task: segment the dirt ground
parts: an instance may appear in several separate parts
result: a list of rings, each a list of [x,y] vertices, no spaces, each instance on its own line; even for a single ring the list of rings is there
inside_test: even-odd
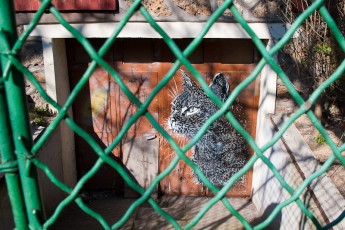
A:
[[[314,153],[316,159],[322,164],[326,161],[333,152],[320,136],[319,132],[316,129],[306,114],[305,114],[298,118],[294,123],[306,142]],[[338,116],[332,116],[326,121],[322,121],[323,126],[334,142],[337,146],[341,146],[345,141],[345,118]],[[276,109],[276,114],[284,114],[289,116],[295,112],[298,108],[294,102],[288,94],[284,86],[278,86],[277,94]],[[336,160],[327,172],[328,176],[330,177],[337,187],[344,198],[345,198],[345,167],[343,166]],[[345,151],[341,154],[345,157]]]

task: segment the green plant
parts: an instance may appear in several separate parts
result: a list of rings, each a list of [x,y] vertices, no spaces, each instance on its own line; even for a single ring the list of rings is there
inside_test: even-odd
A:
[[[315,51],[321,53],[325,55],[330,55],[332,52],[332,48],[329,44],[323,43],[322,44],[318,44],[314,47]]]
[[[39,107],[35,107],[34,110],[35,113],[42,116],[49,116],[53,114],[48,110],[50,109]]]
[[[324,145],[326,142],[325,138],[320,134],[318,134],[314,139],[316,143],[320,145]]]
[[[49,109],[38,107],[34,107],[29,113],[30,121],[33,121],[35,124],[44,126],[45,125],[48,123],[49,123],[47,118],[53,115],[49,110]]]
[[[34,117],[34,121],[33,119],[34,123],[36,123],[38,125],[43,125],[47,122],[46,121],[44,117],[36,117],[35,119]]]

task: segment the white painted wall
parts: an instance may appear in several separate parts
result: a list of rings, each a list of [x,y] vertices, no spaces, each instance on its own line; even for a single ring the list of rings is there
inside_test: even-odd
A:
[[[49,96],[61,106],[63,106],[67,99],[70,93],[69,79],[66,54],[65,39],[47,38],[42,38],[43,53],[47,92]],[[74,186],[77,180],[76,165],[75,153],[74,149],[75,145],[74,140],[74,132],[69,127],[64,120],[60,123],[61,127],[61,136],[63,171],[64,182],[69,186]],[[69,117],[73,118],[72,109],[68,109],[68,113]],[[58,110],[51,106],[50,109],[55,112]]]
[[[172,39],[185,38],[195,38],[205,26],[205,22],[159,22],[157,23]],[[221,38],[244,39],[250,39],[250,37],[241,26],[239,23],[215,23],[204,37],[207,38]],[[111,36],[114,30],[118,27],[119,23],[113,22],[115,23],[100,23],[78,24],[70,24],[84,36],[88,38],[107,38]],[[128,22],[118,36],[120,38],[162,38],[148,23],[140,22]],[[282,37],[286,30],[286,26],[281,23],[247,23],[250,27],[257,35],[261,39],[278,39]],[[60,24],[51,24],[47,25],[37,25],[31,34],[31,36],[38,36],[48,38],[73,38],[74,36],[65,28]]]

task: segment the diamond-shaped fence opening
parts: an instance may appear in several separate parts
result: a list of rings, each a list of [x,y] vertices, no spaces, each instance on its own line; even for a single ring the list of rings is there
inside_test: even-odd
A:
[[[307,17],[317,10],[327,23],[342,52],[345,52],[345,41],[343,36],[321,0],[315,2],[299,15],[279,42],[268,51],[263,43],[250,27],[231,0],[223,2],[208,19],[203,29],[183,51],[176,44],[150,15],[140,0],[134,1],[113,33],[97,52],[85,37],[67,22],[50,1],[45,0],[37,11],[31,22],[18,39],[16,39],[13,7],[11,1],[3,1],[0,5],[0,29],[2,76],[0,80],[1,128],[1,172],[5,173],[16,226],[20,229],[29,226],[36,229],[48,228],[57,221],[61,213],[73,201],[88,215],[94,218],[106,229],[117,229],[124,225],[139,206],[147,202],[176,229],[194,227],[217,202],[221,201],[231,214],[237,218],[247,230],[253,227],[224,196],[242,176],[251,169],[256,161],[261,160],[268,166],[283,188],[292,196],[288,199],[277,205],[263,222],[254,228],[262,229],[269,225],[283,208],[295,202],[306,216],[319,228],[330,228],[343,219],[344,213],[326,226],[322,226],[300,197],[313,180],[323,175],[336,159],[345,166],[345,160],[341,154],[345,149],[345,145],[337,146],[332,140],[314,114],[310,109],[322,92],[343,75],[345,68],[344,59],[335,71],[310,96],[308,100],[304,100],[294,87],[287,76],[273,57],[290,39]],[[62,26],[66,28],[85,49],[92,61],[75,86],[64,104],[60,105],[48,95],[30,71],[22,65],[17,55],[23,44],[46,10],[50,12]],[[251,74],[234,89],[229,96],[223,100],[211,90],[199,72],[187,58],[200,44],[206,34],[217,20],[229,8],[236,20],[248,34],[263,58],[259,62]],[[177,60],[162,79],[158,83],[143,102],[132,93],[117,71],[107,62],[103,58],[133,14],[139,10],[145,19],[164,41]],[[129,118],[112,142],[104,149],[67,114],[77,96],[85,86],[98,65],[107,71],[130,102],[138,108],[134,115]],[[260,148],[253,138],[238,120],[230,108],[244,89],[258,78],[260,72],[266,64],[270,65],[287,88],[289,93],[300,107],[282,126],[273,139]],[[165,129],[156,120],[147,109],[155,97],[174,76],[182,64],[194,77],[203,91],[219,109],[207,120],[186,145],[181,147]],[[295,190],[290,186],[272,163],[263,153],[277,142],[293,122],[303,114],[307,115],[332,149],[333,153],[320,169],[307,178]],[[221,188],[214,186],[202,171],[185,153],[194,146],[206,133],[216,120],[225,117],[244,139],[255,153],[240,170],[231,177]],[[141,116],[145,116],[154,128],[163,136],[177,154],[168,167],[158,175],[146,189],[140,186],[117,161],[110,157],[111,152],[119,145],[129,129]],[[59,125],[63,119],[73,131],[87,142],[97,155],[98,159],[88,172],[84,174],[73,188],[66,185],[53,173],[49,167],[39,160],[36,155]],[[171,173],[181,159],[189,165],[202,182],[214,195],[188,224],[182,226],[150,196],[162,179]],[[104,164],[110,165],[123,179],[127,185],[140,194],[139,198],[130,206],[120,220],[114,223],[108,223],[103,216],[90,208],[80,196],[83,187]],[[57,115],[35,144],[31,144],[28,116],[26,109],[21,75],[23,75],[32,83],[43,98],[58,111]],[[50,180],[67,195],[57,207],[52,215],[43,218],[35,172],[36,167],[43,171]],[[23,195],[18,191],[23,187]]]

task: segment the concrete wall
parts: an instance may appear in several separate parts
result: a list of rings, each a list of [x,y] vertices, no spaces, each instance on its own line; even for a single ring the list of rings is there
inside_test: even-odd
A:
[[[63,173],[62,154],[62,150],[61,125],[57,127],[57,128],[48,139],[48,140],[44,145],[38,152],[38,158],[42,163],[46,164],[49,168],[60,181],[64,182]],[[65,194],[64,192],[53,184],[42,170],[38,170],[38,178],[41,195],[42,202],[46,215],[50,216],[55,209],[59,202],[64,198]]]
[[[65,43],[65,39],[54,39],[44,38],[42,41],[43,50],[44,68],[46,83],[46,91],[48,95],[60,105],[64,105],[70,93],[69,81],[66,52]],[[74,149],[74,133],[68,126],[64,120],[60,124],[62,137],[61,142],[62,154],[63,178],[66,184],[73,187],[76,183],[77,178],[76,171],[76,163]],[[68,116],[73,119],[72,111],[70,108],[67,112]],[[48,105],[52,111],[57,111],[52,105]]]
[[[287,183],[294,189],[298,188],[305,179],[318,170],[320,166],[316,160],[312,152],[293,124],[285,133],[281,139],[271,148],[266,151],[264,155],[270,160]],[[331,221],[335,220],[342,212],[345,208],[345,201],[334,184],[326,174],[313,181],[309,187],[301,194],[300,199],[304,204],[315,216],[323,226]],[[254,164],[253,185],[253,192],[252,199],[254,204],[263,216],[263,220],[270,214],[277,205],[291,197],[291,195],[286,191],[275,177],[270,169],[260,159]],[[315,229],[314,224],[303,214],[301,210],[295,202],[282,209],[271,225],[271,229]],[[266,117],[264,127],[258,139],[259,146],[263,146],[270,141],[275,133],[275,126],[279,127],[285,121],[275,117]],[[341,221],[334,229],[345,229],[345,221]]]

